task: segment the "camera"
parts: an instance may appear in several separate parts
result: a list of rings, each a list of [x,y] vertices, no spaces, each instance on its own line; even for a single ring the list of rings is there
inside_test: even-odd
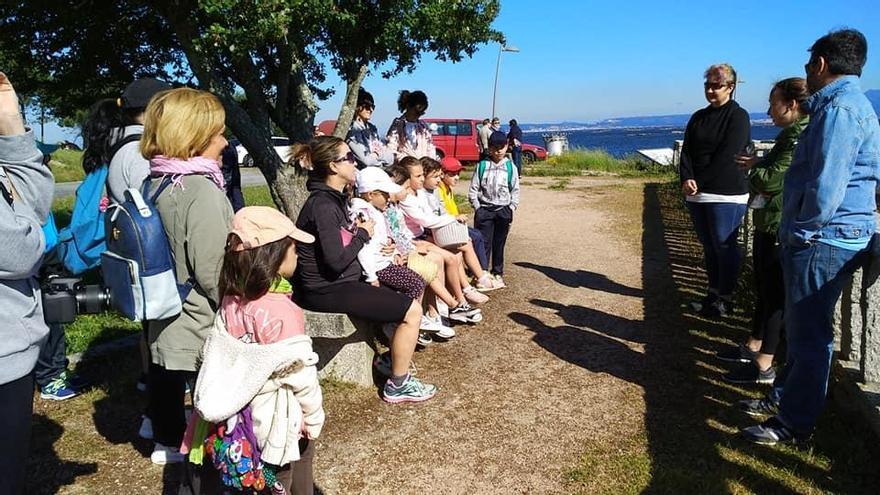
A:
[[[77,314],[94,314],[106,311],[111,308],[111,295],[109,289],[99,285],[84,285],[81,279],[53,276],[44,281],[42,285],[42,296],[44,316],[46,324],[67,324],[73,322]]]

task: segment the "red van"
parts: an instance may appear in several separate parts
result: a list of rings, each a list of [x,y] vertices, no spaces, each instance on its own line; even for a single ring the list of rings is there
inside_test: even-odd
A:
[[[476,162],[479,158],[478,131],[477,126],[483,121],[474,119],[460,119],[426,118],[422,119],[432,127],[433,141],[439,157],[452,156],[463,162]],[[539,160],[545,160],[547,156],[546,148],[526,143],[522,143],[522,156],[524,164]],[[335,126],[335,120],[325,120],[318,125],[319,129],[326,134],[331,134]]]

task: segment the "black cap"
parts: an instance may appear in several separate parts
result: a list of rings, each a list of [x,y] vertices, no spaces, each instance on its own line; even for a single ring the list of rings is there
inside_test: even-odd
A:
[[[508,140],[505,134],[499,131],[495,131],[489,136],[488,143],[489,147],[501,147],[508,144]]]
[[[167,90],[173,89],[171,85],[163,81],[153,78],[142,78],[134,81],[127,86],[123,92],[119,102],[122,109],[132,109],[145,108],[150,100],[156,93]]]

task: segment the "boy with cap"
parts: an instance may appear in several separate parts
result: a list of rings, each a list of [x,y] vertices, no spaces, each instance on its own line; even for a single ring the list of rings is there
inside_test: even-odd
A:
[[[115,143],[124,143],[112,157],[109,166],[107,184],[110,196],[114,202],[120,203],[124,202],[124,191],[130,187],[140,188],[144,179],[150,175],[149,161],[140,154],[139,139],[143,131],[144,112],[147,105],[153,96],[159,92],[172,89],[169,84],[154,78],[142,78],[134,81],[127,86],[117,102],[123,114],[123,119],[126,123]]]
[[[403,188],[392,181],[388,174],[379,167],[367,167],[357,172],[356,186],[359,197],[352,198],[350,212],[354,218],[361,216],[374,222],[374,233],[358,254],[358,260],[362,267],[367,282],[375,286],[383,285],[406,295],[414,300],[421,301],[427,283],[419,274],[406,266],[406,260],[394,250],[389,254],[385,248],[391,241],[391,232],[383,212],[387,209],[391,196],[399,194]],[[450,338],[456,334],[452,329],[443,325],[440,319],[423,314],[420,326],[421,331],[437,333],[444,338]]]
[[[475,211],[474,225],[482,234],[490,248],[491,258],[491,271],[495,276],[497,286],[504,286],[503,278],[504,250],[514,212],[518,206],[520,190],[519,178],[513,165],[506,155],[508,144],[506,135],[496,130],[489,136],[489,159],[480,161],[472,178],[468,194],[468,198]]]
[[[467,215],[460,214],[454,195],[454,188],[459,180],[459,175],[463,167],[459,160],[450,156],[440,159],[442,173],[441,181],[434,192],[445,212],[455,217],[460,222],[465,223],[469,220]],[[489,263],[487,246],[483,235],[476,229],[468,226],[468,232],[481,268],[485,271],[489,271]],[[485,291],[501,287],[495,286],[494,281],[485,286],[477,286],[478,290]]]

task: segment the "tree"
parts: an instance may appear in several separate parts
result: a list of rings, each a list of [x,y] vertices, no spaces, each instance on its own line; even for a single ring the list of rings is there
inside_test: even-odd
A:
[[[18,89],[39,95],[55,117],[67,119],[99,97],[116,95],[135,77],[151,75],[210,90],[220,98],[227,112],[227,125],[246,148],[266,178],[276,204],[293,217],[306,197],[302,170],[295,164],[282,164],[271,144],[271,128],[274,124],[296,143],[311,139],[318,100],[329,98],[331,91],[323,87],[328,69],[337,72],[346,83],[345,98],[339,113],[336,135],[343,135],[352,120],[357,93],[366,74],[380,69],[385,77],[414,69],[424,53],[433,53],[438,59],[456,62],[474,53],[479,45],[493,41],[503,42],[503,35],[490,27],[500,10],[497,0],[29,0],[8,2],[0,8],[0,26],[5,34],[0,41],[0,62],[10,61],[9,67],[32,67],[23,77],[13,76]]]

